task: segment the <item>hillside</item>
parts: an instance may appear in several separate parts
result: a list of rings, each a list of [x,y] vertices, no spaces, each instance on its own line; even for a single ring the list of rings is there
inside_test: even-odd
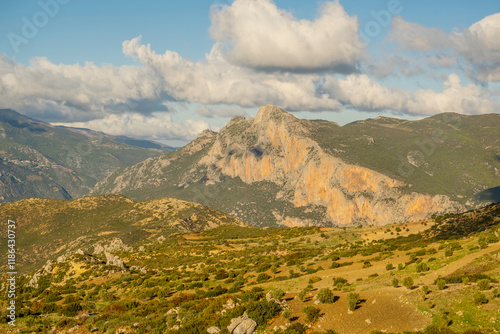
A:
[[[134,203],[120,196],[106,196],[72,201],[52,201],[65,203],[74,210],[105,199],[95,210],[81,210],[78,222],[83,223],[88,220],[94,231],[89,231],[89,236],[102,236],[107,229],[116,227],[117,233],[106,235],[96,247],[68,253],[63,258],[54,253],[42,268],[18,278],[17,315],[16,330],[27,332],[122,333],[156,333],[181,334],[214,332],[227,333],[247,315],[248,319],[243,324],[255,326],[255,333],[294,334],[347,334],[404,333],[427,334],[480,334],[495,333],[500,325],[500,280],[499,203],[476,211],[423,221],[377,227],[373,226],[342,228],[299,227],[287,229],[269,228],[260,229],[230,224],[224,224],[209,230],[150,236],[146,242],[127,247],[112,237],[128,238],[128,231],[140,227],[149,232],[148,222],[119,229],[115,226],[100,227],[98,223],[108,215],[116,218],[119,214],[109,214],[109,208],[157,208],[157,201]],[[1,331],[8,333],[9,327],[5,322],[7,293],[0,293]],[[458,220],[473,227],[461,235],[447,234]],[[18,209],[28,210],[28,201],[20,201]],[[176,205],[177,201],[162,199],[165,206]],[[439,238],[427,233],[440,228]],[[30,230],[28,225],[18,230]],[[70,220],[75,219],[65,211]]]
[[[17,239],[18,262],[23,270],[36,267],[50,258],[54,259],[69,252],[92,250],[100,242],[119,239],[118,249],[125,248],[161,238],[166,238],[172,233],[200,231],[226,224],[244,225],[242,222],[216,210],[197,204],[171,198],[163,198],[139,202],[135,202],[120,195],[89,196],[74,200],[61,200],[30,198],[11,203],[0,203],[0,221],[14,220],[17,224],[17,229],[20,235]],[[6,237],[2,234],[0,241],[6,244]]]
[[[498,186],[500,178],[500,115],[463,116],[452,114],[444,114],[417,121],[380,118],[353,123],[341,127],[332,122],[301,120],[276,107],[269,105],[261,108],[255,118],[234,117],[218,134],[207,130],[190,144],[179,150],[117,171],[95,186],[94,193],[121,193],[131,198],[140,199],[170,196],[205,204],[231,214],[256,226],[270,226],[274,225],[297,226],[315,225],[328,226],[363,224],[380,225],[428,218],[433,214],[462,211],[480,204],[477,195]]]
[[[89,193],[97,181],[101,180],[118,168],[130,166],[148,158],[158,156],[168,151],[167,147],[149,142],[155,148],[145,148],[147,142],[139,141],[135,142],[130,138],[116,137],[89,130],[58,127],[26,117],[14,111],[3,109],[0,113],[0,202],[15,201],[23,198],[38,197],[66,199],[80,197]]]

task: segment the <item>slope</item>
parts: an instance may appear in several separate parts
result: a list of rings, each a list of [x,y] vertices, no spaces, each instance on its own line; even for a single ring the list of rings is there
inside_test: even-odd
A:
[[[53,126],[49,124],[26,117],[12,110],[0,110],[0,201],[13,201],[24,198],[33,197],[41,197],[66,199],[83,196],[89,192],[96,182],[104,178],[118,168],[132,165],[147,158],[157,156],[165,152],[163,149],[142,148],[121,143],[119,138],[88,130],[79,130]]]

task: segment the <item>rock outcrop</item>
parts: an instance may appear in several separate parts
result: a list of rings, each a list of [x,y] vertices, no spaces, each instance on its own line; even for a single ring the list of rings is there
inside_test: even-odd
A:
[[[252,334],[257,326],[257,324],[254,320],[250,319],[246,313],[246,311],[241,317],[235,318],[232,319],[229,326],[227,328],[229,332],[229,333],[236,334]]]
[[[296,226],[318,225],[335,226],[362,224],[381,225],[426,219],[433,215],[467,210],[465,205],[474,193],[496,185],[492,164],[485,164],[487,170],[475,174],[468,160],[460,158],[461,148],[467,141],[456,144],[453,137],[457,122],[465,123],[468,119],[446,115],[421,123],[384,118],[359,122],[355,125],[341,127],[331,122],[301,120],[274,106],[268,105],[260,108],[255,118],[234,117],[218,134],[207,130],[186,147],[161,157],[150,159],[110,177],[95,188],[96,193],[123,192],[132,197],[143,198],[145,193],[160,193],[210,205],[257,226],[273,225]],[[460,170],[453,169],[453,176],[447,175],[437,152],[455,151],[452,156],[460,159],[461,165],[470,166],[466,175]],[[481,144],[481,157],[486,156],[498,146]],[[467,136],[478,136],[476,127],[467,127]],[[467,181],[460,180],[460,191],[453,180],[463,174]],[[411,137],[400,143],[395,143],[396,138]],[[421,132],[429,137],[422,143]],[[489,181],[483,181],[482,176],[487,174]],[[349,134],[349,139],[342,139],[345,133]],[[448,133],[438,137],[435,133]]]

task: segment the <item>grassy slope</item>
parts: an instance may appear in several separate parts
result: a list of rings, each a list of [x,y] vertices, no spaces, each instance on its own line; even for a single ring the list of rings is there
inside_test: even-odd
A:
[[[90,255],[73,257],[70,262],[56,265],[52,275],[47,276],[38,289],[26,289],[19,296],[19,310],[26,315],[18,320],[20,328],[47,329],[58,324],[64,329],[81,324],[83,330],[96,327],[100,332],[131,328],[145,332],[191,333],[202,332],[214,325],[224,329],[232,318],[239,316],[245,311],[259,322],[259,330],[291,323],[311,324],[311,330],[322,331],[333,329],[339,333],[369,333],[374,330],[386,330],[389,334],[420,329],[430,325],[445,328],[448,332],[435,331],[430,333],[450,333],[474,329],[487,334],[500,325],[497,311],[500,306],[500,297],[496,297],[494,288],[500,288],[500,243],[495,234],[498,230],[498,220],[483,231],[482,221],[476,219],[466,237],[446,239],[420,233],[428,229],[444,231],[443,224],[453,224],[471,214],[451,217],[439,224],[430,221],[394,226],[336,229],[330,228],[259,229],[226,225],[204,232],[170,235],[165,241],[149,243],[143,252],[119,253],[128,265],[147,266],[148,273],[121,271],[103,264],[89,262]],[[290,312],[290,320],[283,317],[282,311],[274,312],[264,298],[265,293],[276,288],[286,292],[280,300]],[[69,306],[69,295],[91,316],[70,317],[61,315]],[[334,288],[335,301],[330,304],[314,304],[315,298],[322,288]],[[347,296],[352,292],[359,293],[361,301],[352,313],[347,312]],[[314,306],[320,310],[320,319],[309,321],[303,311],[304,306]],[[478,279],[488,277],[492,283],[488,290],[479,290]],[[477,213],[476,218],[497,213],[499,204]],[[487,304],[477,305],[473,297],[482,292],[488,300]],[[234,301],[238,306],[220,314],[228,300]],[[406,276],[415,281],[410,289],[401,285]],[[442,276],[446,283],[445,289],[439,290],[435,280]],[[343,277],[348,283],[333,287],[335,277]],[[301,300],[298,296],[310,283],[312,287]],[[425,263],[430,269],[419,272],[416,268]],[[47,300],[55,294],[60,296],[57,302]],[[429,292],[423,297],[423,285],[429,286]],[[469,285],[462,284],[463,277],[469,277]],[[392,281],[399,279],[399,287],[394,287]],[[339,268],[331,267],[333,263],[342,264]],[[396,269],[387,269],[388,264],[394,265]],[[480,247],[484,238],[490,241]],[[175,314],[168,310],[179,307]],[[172,329],[182,323],[179,331]],[[268,278],[258,278],[266,273]]]
[[[218,211],[201,205],[170,198],[164,198],[150,201],[134,202],[120,195],[103,195],[80,198],[76,200],[30,199],[23,200],[13,203],[6,203],[0,204],[0,221],[14,220],[17,224],[18,233],[17,244],[20,268],[24,271],[38,266],[49,258],[53,259],[58,256],[77,249],[86,250],[96,242],[106,240],[110,238],[119,238],[128,245],[133,245],[150,239],[169,235],[175,232],[184,231],[199,231],[209,227],[210,222],[216,225],[225,224],[243,224],[239,221]],[[3,244],[6,239],[4,234],[0,239]]]
[[[450,113],[438,115],[417,121],[405,121],[387,118],[379,118],[351,123],[341,127],[329,122],[315,120],[311,128],[312,137],[325,149],[331,153],[340,157],[349,163],[356,164],[378,171],[393,178],[404,181],[412,185],[412,191],[435,194],[445,194],[458,201],[465,202],[484,189],[499,186],[500,161],[498,157],[500,153],[500,115],[494,114],[475,116],[466,116]],[[408,163],[408,155],[412,156],[418,167]],[[373,143],[369,145],[369,138],[373,138]]]

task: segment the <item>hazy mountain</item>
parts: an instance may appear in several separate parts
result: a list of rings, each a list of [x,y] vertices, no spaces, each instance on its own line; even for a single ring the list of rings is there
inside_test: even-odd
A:
[[[99,132],[83,129],[56,127],[46,123],[26,117],[12,110],[0,110],[0,201],[13,201],[24,198],[33,197],[42,197],[66,199],[83,196],[89,192],[97,181],[101,180],[118,168],[132,165],[148,158],[158,156],[169,149],[158,143],[140,141],[134,142],[132,138],[111,136]],[[152,148],[143,148],[148,147],[147,142]]]
[[[278,108],[269,105],[261,108],[255,118],[234,117],[218,134],[207,130],[190,144],[176,151],[117,171],[96,186],[94,193],[121,193],[135,199],[140,199],[170,196],[207,204],[257,226],[280,224],[290,226],[314,224],[320,225],[353,224],[385,224],[426,218],[435,213],[456,212],[479,204],[473,196],[500,185],[500,115],[463,116],[456,114],[443,114],[416,121],[380,118],[352,123],[341,127],[334,122],[301,120]]]

